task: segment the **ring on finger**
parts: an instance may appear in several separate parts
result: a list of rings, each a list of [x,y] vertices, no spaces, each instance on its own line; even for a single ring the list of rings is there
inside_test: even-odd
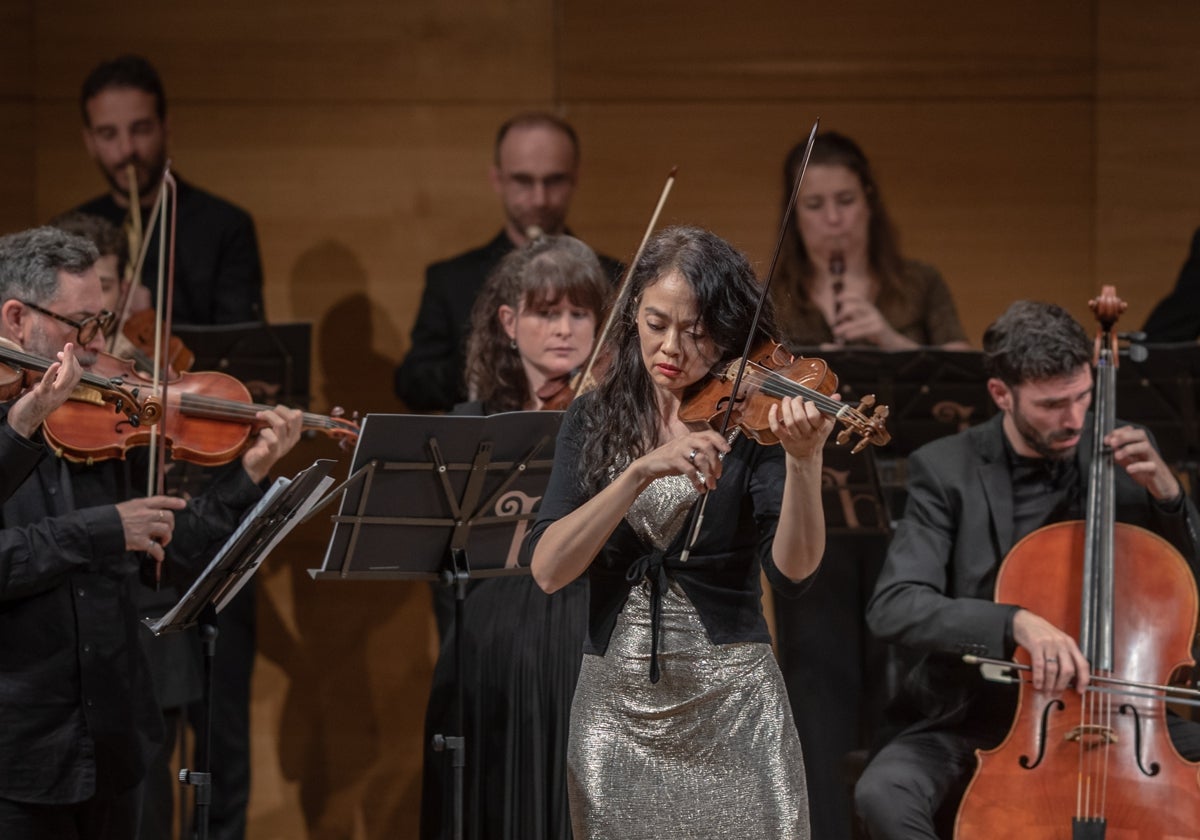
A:
[[[698,454],[698,448],[693,448],[687,457],[687,460],[694,465]]]

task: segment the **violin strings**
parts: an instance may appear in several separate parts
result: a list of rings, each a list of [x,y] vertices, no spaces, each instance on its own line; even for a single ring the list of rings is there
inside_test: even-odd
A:
[[[180,405],[185,414],[212,419],[243,421],[253,421],[257,412],[271,410],[271,406],[252,403],[242,403],[237,401],[202,395],[185,393],[180,394]],[[304,428],[333,429],[339,425],[330,417],[307,412],[302,412],[302,424]]]
[[[828,413],[836,413],[847,406],[839,401],[772,371],[751,363],[742,381],[758,386],[763,393],[780,398],[786,397],[803,396]]]
[[[119,410],[140,412],[142,406],[121,380],[104,377],[88,371],[83,371],[79,382],[101,392],[104,401],[112,401],[114,393],[123,402],[128,402],[133,408]],[[53,362],[6,346],[0,349],[0,359],[33,370],[45,372]]]
[[[794,381],[782,375],[762,367],[752,362],[747,368],[743,381],[758,386],[763,393],[780,398],[802,396],[814,403],[819,409],[836,417],[848,413],[858,413],[854,407]]]

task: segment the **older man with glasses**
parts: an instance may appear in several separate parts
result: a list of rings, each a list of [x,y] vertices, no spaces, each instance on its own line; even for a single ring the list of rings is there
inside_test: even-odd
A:
[[[240,459],[202,494],[190,500],[143,494],[136,478],[144,474],[128,461],[74,463],[42,453],[37,464],[0,508],[0,721],[0,837],[10,840],[45,838],[116,840],[137,836],[142,780],[164,732],[145,657],[139,648],[139,615],[133,595],[143,557],[167,561],[166,572],[185,579],[199,571],[262,493],[260,483],[300,436],[301,412],[280,407],[257,415],[266,424]],[[0,335],[34,354],[52,359],[76,340],[79,365],[90,368],[103,346],[103,326],[112,314],[104,312],[93,244],[55,228],[40,228],[0,238]]]

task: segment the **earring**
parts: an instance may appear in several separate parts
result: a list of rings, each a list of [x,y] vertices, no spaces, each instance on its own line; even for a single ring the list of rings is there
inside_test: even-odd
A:
[[[510,349],[514,350],[514,351],[518,349],[517,342],[513,339],[511,340],[510,341]]]

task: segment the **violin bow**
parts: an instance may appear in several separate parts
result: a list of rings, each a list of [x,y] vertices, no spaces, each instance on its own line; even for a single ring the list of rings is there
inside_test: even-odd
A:
[[[587,362],[580,376],[575,395],[580,395],[595,386],[591,373],[601,347],[606,340],[630,286],[633,275],[657,223],[659,217],[675,181],[678,167],[676,166],[670,170],[656,206],[650,219],[641,241],[625,274],[601,331],[594,343]]]
[[[162,212],[158,214],[159,234],[158,273],[156,291],[155,346],[151,380],[158,389],[165,413],[168,397],[168,384],[166,374],[166,343],[170,334],[173,298],[175,257],[175,240],[177,213],[177,183],[171,171],[171,163],[169,159],[164,168],[156,210],[170,201],[170,213]],[[161,496],[165,490],[166,446],[159,438],[159,424],[150,429],[147,491]],[[161,563],[155,563],[155,589],[161,581]]]
[[[129,177],[133,185],[130,190],[132,230],[129,235],[130,247],[130,260],[126,267],[129,281],[126,285],[118,304],[118,318],[114,329],[107,342],[109,352],[117,352],[116,344],[130,315],[129,309],[132,304],[134,284],[140,282],[143,266],[148,254],[150,237],[144,235],[145,231],[153,228],[159,217],[163,201],[164,191],[160,189],[144,228],[142,224],[140,206],[136,186],[136,175],[132,171]]]
[[[803,156],[795,178],[789,200],[785,207],[776,244],[760,294],[759,300],[747,334],[746,343],[734,379],[730,398],[727,403],[722,421],[720,433],[723,438],[727,436],[740,387],[754,343],[755,337],[788,228],[792,221],[795,203],[804,177],[820,123],[818,118],[812,126]],[[689,537],[680,557],[681,562],[687,561],[701,530],[709,494],[705,493],[701,498]]]

